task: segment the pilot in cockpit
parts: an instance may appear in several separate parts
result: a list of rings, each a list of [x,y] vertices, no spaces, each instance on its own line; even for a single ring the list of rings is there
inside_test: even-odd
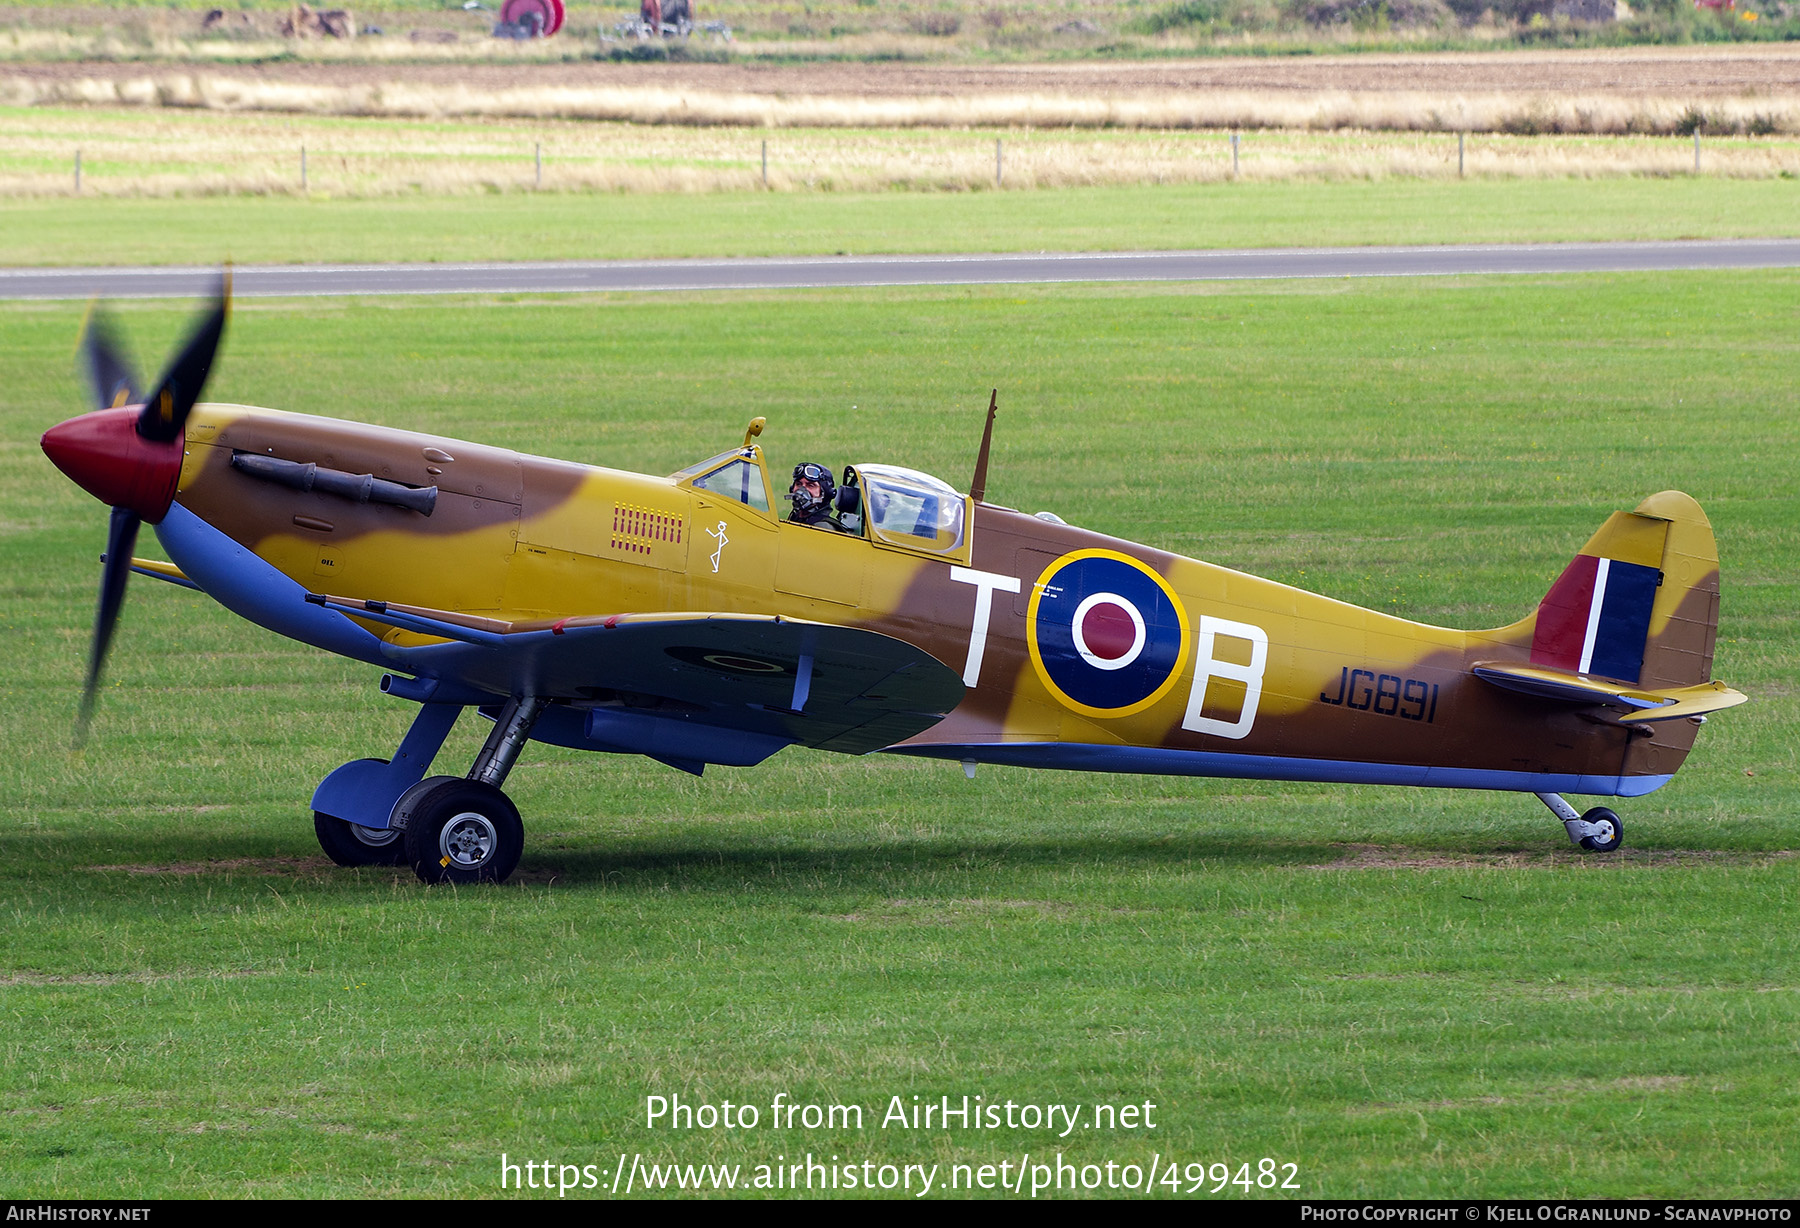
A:
[[[792,505],[788,521],[837,532],[850,532],[833,515],[837,492],[829,469],[816,463],[802,462],[795,467],[788,497]]]

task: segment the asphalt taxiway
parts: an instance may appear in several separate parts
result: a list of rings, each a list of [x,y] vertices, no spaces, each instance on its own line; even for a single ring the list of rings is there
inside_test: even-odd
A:
[[[1800,267],[1800,238],[1690,241],[1056,253],[1023,253],[484,263],[240,265],[233,269],[233,293],[245,297],[524,293],[652,292],[894,286],[1586,273]],[[0,299],[173,298],[208,295],[216,283],[216,267],[0,268]]]

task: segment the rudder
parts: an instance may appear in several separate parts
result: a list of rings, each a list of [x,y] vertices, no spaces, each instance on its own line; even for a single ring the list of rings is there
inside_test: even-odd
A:
[[[1531,663],[1574,673],[1606,677],[1646,687],[1690,686],[1710,681],[1719,605],[1719,566],[1712,528],[1697,502],[1683,493],[1665,490],[1642,501],[1633,512],[1615,512],[1587,542],[1555,582],[1537,609],[1531,645]]]

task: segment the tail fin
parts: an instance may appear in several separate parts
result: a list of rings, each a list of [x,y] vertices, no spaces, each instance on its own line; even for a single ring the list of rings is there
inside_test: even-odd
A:
[[[1719,565],[1711,526],[1697,502],[1685,494],[1668,490],[1645,499],[1633,512],[1615,512],[1579,552],[1551,588],[1536,611],[1531,647],[1532,664],[1571,673],[1601,676],[1648,688],[1687,687],[1707,682],[1711,676],[1719,602]]]
[[[1613,514],[1570,563],[1531,616],[1501,631],[1517,649],[1530,634],[1530,665],[1504,660],[1475,663],[1473,673],[1490,684],[1557,702],[1625,709],[1617,722],[1629,730],[1618,767],[1596,764],[1601,775],[1619,772],[1618,794],[1636,796],[1665,784],[1681,766],[1707,714],[1745,701],[1745,696],[1711,679],[1719,604],[1719,568],[1712,528],[1697,503],[1685,494],[1669,491],[1646,498],[1633,512]]]

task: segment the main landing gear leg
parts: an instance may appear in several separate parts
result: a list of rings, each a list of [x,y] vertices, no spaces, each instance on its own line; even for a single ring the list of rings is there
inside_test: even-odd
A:
[[[495,725],[469,773],[469,779],[498,789],[508,776],[546,703],[542,697],[528,696],[509,699],[496,720]]]
[[[1537,797],[1562,821],[1572,842],[1587,851],[1608,852],[1616,850],[1622,842],[1622,823],[1615,812],[1605,807],[1595,807],[1579,815],[1572,806],[1557,793],[1536,793]]]
[[[399,799],[419,783],[461,713],[461,705],[423,703],[409,731],[391,760],[363,759],[344,764],[327,776],[312,797],[316,833],[322,848],[333,861],[342,866],[397,865],[408,861],[401,829],[395,821]]]
[[[419,878],[428,884],[502,882],[512,873],[523,851],[523,826],[515,806],[500,789],[523,748],[546,701],[538,696],[512,697],[502,709],[467,778],[437,777],[419,782],[399,800],[396,816],[404,830],[407,856]]]

